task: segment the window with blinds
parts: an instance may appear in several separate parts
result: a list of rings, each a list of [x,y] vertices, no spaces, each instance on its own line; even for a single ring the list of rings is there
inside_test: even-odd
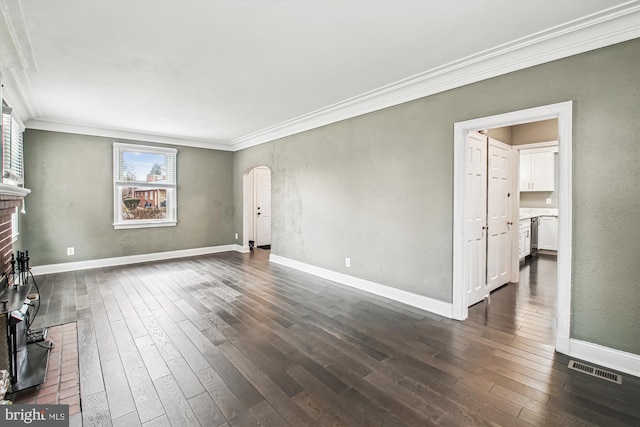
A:
[[[177,149],[118,143],[113,143],[114,208],[114,225],[115,229],[166,226],[175,226],[177,222],[177,201],[176,165]]]
[[[22,186],[24,182],[23,169],[23,136],[24,128],[20,122],[12,115],[12,109],[3,104],[2,111],[2,183],[17,186]]]

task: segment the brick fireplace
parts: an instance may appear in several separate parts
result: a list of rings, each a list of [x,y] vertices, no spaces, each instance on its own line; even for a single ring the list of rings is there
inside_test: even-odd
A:
[[[2,279],[0,283],[4,284],[7,277],[9,281],[13,280],[9,275],[11,267],[10,265],[11,255],[13,251],[12,238],[12,214],[21,208],[24,197],[31,191],[20,188],[6,188],[7,186],[0,184],[0,267]]]

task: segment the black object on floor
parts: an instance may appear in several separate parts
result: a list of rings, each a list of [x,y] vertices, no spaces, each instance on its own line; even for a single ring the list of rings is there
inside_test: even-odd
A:
[[[48,364],[48,351],[52,348],[52,344],[48,341],[44,341],[41,343],[36,343],[28,344],[28,351],[22,351],[27,355],[21,362],[18,367],[17,380],[9,389],[9,393],[14,393],[41,384],[45,381]]]
[[[263,249],[268,249],[266,250],[270,249],[270,244],[268,245],[264,245],[258,246],[258,248]]]
[[[27,333],[27,343],[33,343],[43,341],[45,340],[47,336],[48,330],[47,328],[41,328],[43,329],[32,330],[28,332]]]

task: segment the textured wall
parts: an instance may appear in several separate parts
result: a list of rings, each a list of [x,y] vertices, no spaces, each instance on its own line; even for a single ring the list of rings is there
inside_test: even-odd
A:
[[[640,266],[640,196],[640,147],[638,143],[640,108],[638,90],[640,83],[640,41],[636,40],[523,70],[299,134],[236,153],[234,188],[237,213],[242,213],[242,175],[253,166],[265,164],[273,169],[272,253],[449,302],[451,302],[452,285],[453,123],[460,121],[570,100],[574,100],[573,183],[573,234],[572,337],[640,354],[640,292],[639,288]],[[235,215],[235,231],[242,231],[242,214]],[[344,257],[351,257],[352,268],[344,268]]]
[[[113,225],[112,139],[63,133],[28,130],[24,134],[25,184],[32,192],[26,199],[27,215],[21,215],[20,234],[17,247],[30,250],[33,266],[203,247],[234,243],[232,226],[233,220],[233,204],[232,153],[177,146],[178,192],[178,224],[174,227],[167,227],[125,230],[114,230]],[[66,256],[66,247],[75,247],[75,256]],[[140,143],[136,141],[119,141]]]

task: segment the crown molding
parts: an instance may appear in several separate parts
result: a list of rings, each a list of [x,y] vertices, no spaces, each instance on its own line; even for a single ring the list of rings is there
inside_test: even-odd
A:
[[[23,121],[28,117],[37,117],[41,116],[41,111],[38,105],[27,73],[22,69],[10,68],[7,73],[9,82],[7,93],[8,94],[7,99],[11,101],[12,105],[19,105],[19,114]]]
[[[129,140],[164,144],[227,151],[233,151],[233,147],[225,143],[186,139],[172,137],[159,135],[145,134],[127,131],[86,126],[51,121],[31,119],[25,123],[26,128],[30,129],[66,133],[105,137],[123,140]]]
[[[480,81],[556,60],[640,37],[640,1],[634,0],[531,35],[496,47],[346,100],[231,141],[233,152],[326,125]]]
[[[227,151],[237,151],[326,125],[400,104],[487,79],[640,37],[640,0],[634,0],[625,3],[484,51],[382,87],[230,141],[195,140],[167,135],[153,135],[115,129],[108,129],[40,119],[41,115],[25,71],[12,69],[4,75],[12,80],[5,87],[5,97],[10,101],[27,128],[40,130],[89,135]],[[24,28],[25,36],[16,36],[12,43],[23,52],[20,56],[27,67],[36,67],[26,32]],[[7,7],[14,2],[0,0],[5,23],[8,16],[25,27],[21,7]]]
[[[11,53],[7,50],[3,51],[4,58],[0,58],[0,65],[2,68],[17,67],[29,70],[36,70],[37,68],[21,5],[21,1],[9,0],[0,0],[0,12],[2,16],[5,30],[9,40],[5,40],[4,46],[9,48],[9,42],[13,49]]]

